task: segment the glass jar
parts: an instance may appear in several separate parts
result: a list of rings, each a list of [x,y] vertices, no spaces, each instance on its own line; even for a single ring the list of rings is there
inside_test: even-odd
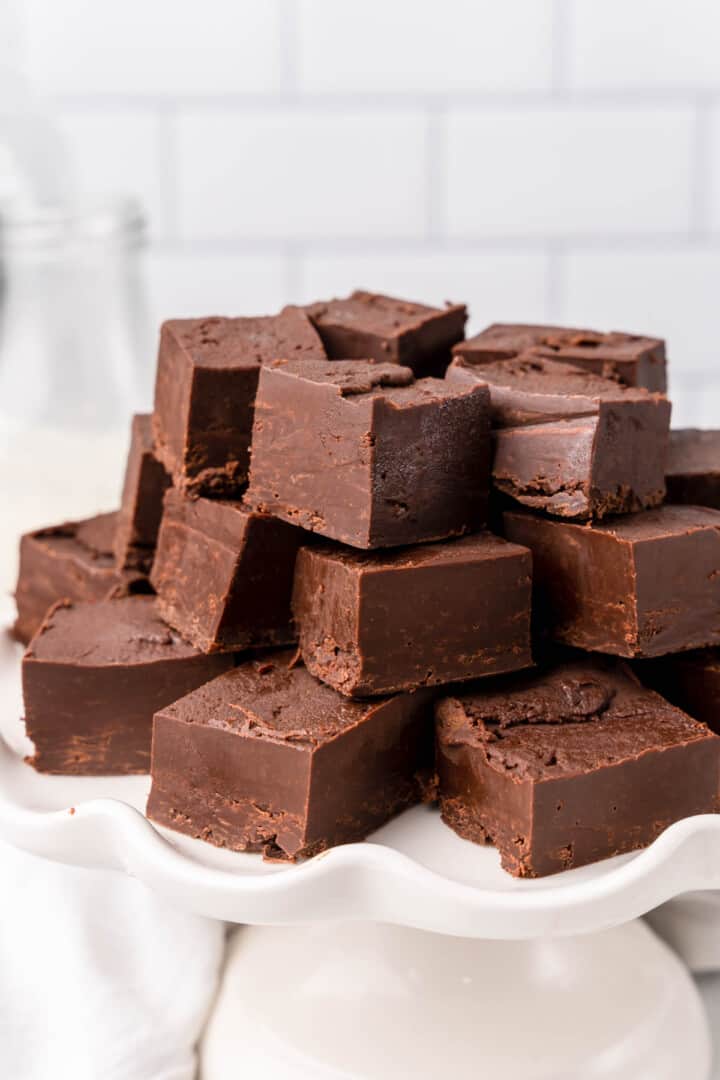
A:
[[[32,211],[0,210],[0,420],[6,433],[21,430],[45,431],[102,432],[119,428],[126,431],[131,413],[150,407],[153,363],[148,322],[140,276],[139,254],[144,238],[144,222],[138,207],[128,200],[96,206],[43,207]]]

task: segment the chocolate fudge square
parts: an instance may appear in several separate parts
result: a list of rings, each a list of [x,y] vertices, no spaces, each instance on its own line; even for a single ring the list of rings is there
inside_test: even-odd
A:
[[[534,614],[539,632],[545,632],[558,642],[588,650],[628,657],[650,657],[720,644],[720,512],[707,508],[669,505],[590,526],[544,518],[525,512],[507,511],[503,517],[504,535],[514,542],[530,548],[533,554]]]
[[[299,546],[308,539],[303,531],[272,517],[249,510],[241,502],[187,497],[175,489],[168,490],[151,578],[158,595],[158,610],[164,619],[203,652],[237,650],[253,647],[290,644],[296,640],[290,608],[295,560]]]
[[[642,389],[628,388],[584,370],[529,354],[515,359],[475,365],[458,356],[448,370],[447,381],[460,385],[486,382],[489,387],[494,438],[493,484],[499,491],[525,506],[562,517],[580,520],[599,519],[612,514],[631,513],[661,504],[665,493],[665,468],[671,407],[666,397]]]
[[[531,666],[530,639],[531,562],[529,551],[485,532],[458,540],[371,554],[330,546],[302,549],[297,562],[293,606],[300,633],[300,647],[305,663],[313,674],[344,694],[368,696],[496,674]]]
[[[237,496],[246,486],[255,395],[261,364],[276,358],[290,356],[299,359],[325,359],[325,352],[319,337],[302,309],[287,306],[279,315],[253,318],[210,318],[173,320],[162,325],[156,382],[153,421],[157,455],[177,485],[193,493]]]
[[[637,661],[634,668],[641,680],[688,714],[705,723],[716,733],[720,733],[720,649],[711,647],[664,657],[659,660]]]
[[[447,538],[480,528],[485,523],[489,480],[489,433],[488,392],[485,386],[456,387],[437,379],[416,379],[407,367],[366,361],[302,362],[276,361],[263,367],[258,388],[248,503],[313,532],[359,548],[391,547]]]
[[[409,367],[418,375],[441,374],[449,363],[452,346],[463,339],[467,313],[465,306],[448,304],[442,309],[356,289],[348,298],[314,303],[305,308],[319,333],[329,356],[334,359],[371,358],[379,362],[390,362]]]
[[[666,472],[667,496],[670,502],[682,504],[700,505],[720,509],[720,430],[679,429],[671,432]]]
[[[157,713],[154,724],[151,791],[147,811],[150,818],[163,825],[223,847],[245,851],[261,851],[275,860],[308,857],[334,845],[361,840],[391,817],[422,799],[432,762],[432,704],[427,692],[354,703],[316,680],[301,666],[293,666],[292,651],[246,662]]]
[[[476,336],[454,347],[454,356],[462,356],[472,363],[480,364],[516,357],[530,349],[539,350],[542,354],[584,369],[592,373],[612,378],[629,386],[643,387],[651,391],[664,393],[667,387],[665,342],[661,339],[619,332],[602,333],[596,331],[564,327],[522,324],[492,324]]]
[[[163,506],[163,495],[170,483],[170,478],[155,454],[152,430],[152,418],[150,414],[138,414],[133,417],[130,444],[120,510],[118,514],[114,545],[114,550],[118,566],[124,569],[138,569],[148,574],[152,563]]]
[[[114,547],[118,516],[115,511],[87,519],[42,528],[23,535],[20,542],[19,571],[15,594],[18,616],[13,628],[13,635],[26,645],[39,628],[49,608],[61,599],[76,601],[95,601],[148,588],[145,578],[139,572],[119,570],[114,554]]]
[[[203,655],[173,632],[158,616],[154,598],[137,596],[93,603],[61,603],[52,610],[31,642],[21,665],[27,734],[35,743],[35,754],[30,763],[40,772],[63,774],[114,775],[149,772],[153,713],[232,666],[232,657]]]
[[[516,876],[537,878],[647,846],[672,823],[693,815],[719,811],[720,740],[706,727],[642,686],[624,664],[586,657],[512,679],[505,677],[445,698],[436,706],[438,789],[442,818],[461,836],[476,843],[493,842],[499,850],[503,869]]]

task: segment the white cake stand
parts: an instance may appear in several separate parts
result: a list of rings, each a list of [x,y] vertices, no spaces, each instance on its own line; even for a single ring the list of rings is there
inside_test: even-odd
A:
[[[645,851],[539,881],[517,881],[502,872],[496,852],[461,840],[428,808],[411,809],[363,843],[336,848],[299,866],[264,864],[259,856],[225,852],[152,825],[142,813],[149,785],[148,778],[68,778],[37,775],[22,759],[29,748],[20,724],[19,647],[2,634],[0,662],[0,837],[24,850],[59,862],[131,873],[186,911],[245,925],[233,945],[234,958],[205,1047],[205,1080],[235,1080],[238,1065],[225,1054],[227,1024],[242,1038],[242,1073],[258,1080],[283,1078],[486,1077],[490,1080],[578,1080],[606,1077],[616,1080],[707,1080],[710,1064],[710,1040],[700,1000],[685,967],[638,918],[668,899],[691,891],[720,888],[720,817],[702,816],[678,822]]]

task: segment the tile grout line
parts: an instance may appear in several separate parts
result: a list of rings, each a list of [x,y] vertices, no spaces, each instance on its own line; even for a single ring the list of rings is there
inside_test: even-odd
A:
[[[287,94],[291,99],[297,93],[299,82],[298,74],[299,39],[298,30],[299,14],[297,6],[297,0],[275,0],[276,6],[276,23],[280,53],[281,85],[283,98]]]
[[[570,15],[569,10],[564,0],[552,0],[551,53],[552,57],[551,74],[551,93],[553,97],[561,101],[567,92],[568,54],[569,34],[570,28],[569,23]]]
[[[706,100],[702,99],[697,102],[696,109],[692,151],[692,185],[690,215],[690,228],[692,236],[702,238],[710,232],[710,205],[713,180],[712,172],[711,137],[710,125],[711,119],[710,106]]]
[[[446,200],[448,173],[447,150],[447,116],[444,106],[430,106],[426,113],[425,140],[425,174],[423,180],[425,187],[425,234],[428,241],[436,240],[446,234]]]
[[[178,174],[177,163],[175,120],[174,114],[163,113],[155,116],[158,146],[158,160],[160,185],[164,203],[163,235],[175,239],[180,235],[178,195],[176,178]]]

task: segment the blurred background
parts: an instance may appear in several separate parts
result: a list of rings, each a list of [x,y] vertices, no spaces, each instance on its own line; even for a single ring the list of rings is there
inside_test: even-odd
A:
[[[73,380],[101,382],[109,404],[100,421],[149,405],[157,323],[168,316],[270,313],[286,302],[323,298],[360,286],[436,303],[449,299],[469,302],[473,330],[493,320],[550,321],[668,336],[676,425],[713,426],[720,401],[720,367],[715,339],[720,276],[720,6],[715,0],[395,0],[123,0],[0,0],[0,219],[5,209],[5,332],[0,361],[0,399],[32,396],[43,379],[42,361],[18,360],[47,302],[57,308],[58,287],[23,269],[28,250],[89,240],[113,251],[113,269],[59,274],[69,291],[60,304],[75,326],[54,331],[69,343],[53,393],[55,418],[73,407]],[[21,228],[27,190],[40,200],[75,204],[71,218]],[[83,358],[77,328],[101,341],[104,331],[113,342]],[[135,207],[116,198],[135,199],[148,223],[145,248]]]

